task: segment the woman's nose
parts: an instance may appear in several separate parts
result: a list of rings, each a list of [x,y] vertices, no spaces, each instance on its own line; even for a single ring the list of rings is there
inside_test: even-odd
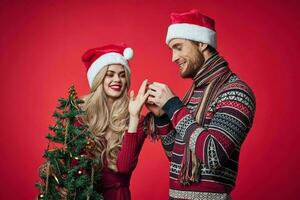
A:
[[[113,80],[117,82],[121,81],[120,80],[120,79],[119,75],[115,74],[114,77],[114,79]]]

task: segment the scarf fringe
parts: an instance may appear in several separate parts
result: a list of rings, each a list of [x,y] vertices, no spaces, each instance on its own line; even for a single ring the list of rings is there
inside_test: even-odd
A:
[[[155,125],[154,118],[154,114],[151,112],[150,112],[145,116],[144,121],[144,132],[148,137],[151,141],[151,142],[155,142],[159,140],[160,138],[159,134],[158,136],[158,131],[156,126]]]
[[[181,184],[185,185],[189,185],[192,183],[198,183],[200,180],[200,166],[201,162],[191,150],[187,147],[186,146],[183,159],[182,166],[179,176],[179,181],[180,179]]]

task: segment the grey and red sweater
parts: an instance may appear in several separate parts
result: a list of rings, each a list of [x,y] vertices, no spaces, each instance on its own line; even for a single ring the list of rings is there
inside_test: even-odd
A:
[[[201,193],[225,193],[229,194],[234,188],[237,175],[240,150],[242,144],[251,128],[255,111],[255,98],[250,88],[242,81],[237,76],[233,74],[219,90],[216,97],[209,106],[208,112],[205,115],[204,126],[200,126],[195,120],[193,115],[197,106],[201,101],[205,87],[203,86],[195,89],[193,94],[185,106],[177,96],[172,98],[162,107],[166,114],[160,117],[155,118],[155,123],[157,128],[157,132],[160,136],[163,147],[170,162],[170,199],[189,199],[196,195],[201,196]],[[195,152],[197,159],[201,160],[200,171],[200,179],[198,183],[193,183],[189,185],[181,185],[179,178],[179,174],[181,170],[184,150],[188,144],[190,151]]]

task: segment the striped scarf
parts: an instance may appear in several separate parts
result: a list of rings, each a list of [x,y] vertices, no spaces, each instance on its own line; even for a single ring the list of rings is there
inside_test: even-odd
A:
[[[193,79],[193,84],[184,97],[182,101],[183,101],[184,105],[187,105],[194,92],[195,88],[205,87],[203,97],[201,101],[198,105],[194,113],[194,116],[199,125],[203,127],[204,126],[205,116],[208,110],[209,106],[216,97],[217,92],[220,88],[230,76],[232,74],[230,69],[229,69],[227,61],[223,58],[217,53],[215,53],[207,60],[205,62],[199,71]],[[179,178],[182,184],[189,184],[192,182],[199,182],[200,176],[200,167],[201,161],[196,158],[195,152],[191,152],[187,143],[182,162],[182,168],[180,173]]]

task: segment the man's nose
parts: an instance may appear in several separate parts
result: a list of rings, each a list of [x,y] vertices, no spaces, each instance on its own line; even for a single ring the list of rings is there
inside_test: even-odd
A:
[[[175,52],[173,52],[172,55],[172,62],[176,62],[177,61],[179,57],[177,53]]]

